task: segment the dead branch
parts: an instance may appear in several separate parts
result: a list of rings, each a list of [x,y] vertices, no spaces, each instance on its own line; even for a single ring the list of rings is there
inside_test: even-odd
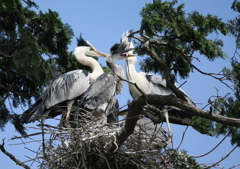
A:
[[[6,139],[2,139],[2,144],[0,144],[0,148],[2,152],[6,155],[18,165],[21,166],[26,169],[30,169],[30,167],[26,165],[17,159],[16,158],[16,157],[7,151],[5,150],[4,145],[5,144],[4,141]]]

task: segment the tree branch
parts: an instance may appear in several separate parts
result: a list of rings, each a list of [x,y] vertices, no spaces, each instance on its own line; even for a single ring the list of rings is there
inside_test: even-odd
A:
[[[39,95],[26,93],[22,93],[12,90],[11,89],[0,84],[0,88],[4,89],[13,93],[20,96],[30,96],[39,97]]]
[[[183,100],[187,101],[185,97],[185,94],[175,86],[173,82],[174,80],[171,75],[170,72],[170,70],[163,60],[158,57],[156,53],[152,50],[151,50],[150,46],[150,42],[154,42],[155,43],[159,42],[159,46],[160,44],[165,45],[168,43],[166,42],[162,42],[162,41],[160,42],[156,40],[152,40],[152,39],[144,43],[144,46],[150,55],[152,59],[153,59],[158,63],[159,67],[161,67],[164,71],[164,75],[166,82],[167,87],[169,87],[171,91],[173,91],[174,94],[179,98]]]
[[[117,148],[115,144],[116,143],[117,143],[118,147],[120,147],[123,143],[134,131],[134,129],[139,118],[139,114],[140,114],[142,110],[142,106],[137,104],[136,105],[136,101],[133,101],[130,105],[128,111],[128,115],[127,113],[126,119],[120,131],[118,132],[116,132],[116,142],[111,141],[106,147],[106,151],[110,153],[111,153]],[[146,104],[146,102],[143,103]]]
[[[215,150],[228,136],[228,133],[214,148],[208,152],[202,155],[198,156],[192,156],[190,157],[197,158],[203,157],[209,154]]]
[[[153,105],[155,104],[165,106],[165,105],[178,107],[180,109],[185,111],[189,113],[197,116],[215,121],[219,123],[235,127],[240,127],[240,119],[231,118],[220,115],[216,113],[210,113],[207,111],[200,109],[193,105],[188,104],[188,103],[181,100],[171,95],[166,96],[154,95],[146,95],[147,101],[148,103]],[[142,98],[138,98],[136,101],[138,105],[143,106],[144,104],[144,99]]]
[[[30,167],[26,165],[17,159],[16,160],[15,156],[12,155],[12,154],[5,150],[4,146],[4,140],[6,139],[2,139],[2,143],[3,142],[1,145],[0,143],[0,148],[2,152],[6,155],[12,160],[15,162],[16,162],[17,165],[21,166],[26,169],[30,169]]]
[[[155,105],[165,106],[165,105],[178,107],[179,108],[189,113],[197,116],[215,121],[219,123],[224,124],[229,126],[240,127],[240,119],[231,118],[219,115],[220,114],[214,113],[210,113],[207,111],[198,108],[193,105],[191,105],[186,102],[171,95],[166,96],[156,95],[146,95],[146,98],[140,97],[132,102],[129,107],[128,112],[125,123],[120,131],[116,133],[116,141],[119,147],[123,144],[123,143],[128,137],[128,136],[132,134],[134,130],[134,128],[138,119],[139,114],[143,113],[142,107],[146,104],[146,100],[148,104]],[[116,145],[112,142],[108,144],[107,148],[107,152],[112,152],[116,149]]]
[[[237,144],[227,155],[220,160],[214,164],[210,166],[209,166],[205,169],[210,169],[210,168],[215,166],[228,157],[238,146]]]

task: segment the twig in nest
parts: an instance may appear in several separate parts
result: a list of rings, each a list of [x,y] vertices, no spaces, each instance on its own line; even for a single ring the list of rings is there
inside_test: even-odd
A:
[[[24,136],[15,136],[10,139],[11,140],[19,139],[23,138],[37,135],[42,134],[42,132],[38,132],[36,133],[31,134]]]

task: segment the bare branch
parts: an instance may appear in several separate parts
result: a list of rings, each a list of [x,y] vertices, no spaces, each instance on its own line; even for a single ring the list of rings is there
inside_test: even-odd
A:
[[[21,166],[26,169],[30,169],[30,167],[26,165],[17,159],[16,158],[16,157],[7,151],[5,150],[4,145],[4,140],[6,139],[2,139],[2,144],[0,144],[0,148],[2,152],[6,155],[18,165]]]
[[[227,125],[236,127],[240,127],[240,119],[231,118],[219,115],[220,114],[214,113],[210,113],[207,111],[198,108],[193,105],[191,105],[173,96],[147,95],[146,94],[146,98],[147,99],[141,97],[135,100],[130,104],[127,115],[126,120],[121,130],[121,131],[116,133],[116,137],[118,146],[120,146],[128,137],[128,136],[132,134],[138,118],[132,118],[144,113],[142,109],[143,106],[146,105],[146,99],[148,103],[153,105],[155,104],[163,106],[165,105],[178,107],[179,108],[194,115],[208,119]],[[116,148],[116,146],[112,143],[110,143],[111,145],[109,149],[106,151],[110,152],[113,152]]]
[[[170,69],[170,71],[174,70],[183,71],[187,71],[187,68],[175,67],[174,67]]]
[[[238,166],[240,166],[240,164],[236,164],[238,165],[235,165],[228,169],[232,169]]]
[[[42,134],[42,132],[38,132],[36,133],[31,134],[24,136],[15,136],[10,139],[13,140],[27,137],[34,136]]]
[[[42,145],[43,149],[42,147],[43,151],[43,154],[45,159],[48,161],[45,150],[46,150],[45,143],[44,130],[44,125],[43,127],[44,123],[44,121],[42,118],[41,122],[42,128]]]
[[[142,110],[142,106],[137,105],[135,101],[133,101],[130,105],[128,111],[128,113],[126,117],[126,120],[121,129],[119,132],[116,132],[116,141],[118,145],[119,148],[123,143],[133,132],[137,122],[139,118],[139,115]],[[112,141],[105,147],[109,147],[105,150],[108,152],[112,152],[117,148],[114,142]],[[134,117],[136,118],[131,118]]]
[[[237,144],[227,155],[217,162],[216,163],[212,165],[207,167],[206,169],[211,169],[209,168],[213,167],[217,165],[222,161],[228,157],[238,146]]]
[[[228,136],[228,133],[214,148],[210,151],[209,152],[199,156],[192,156],[190,157],[197,158],[203,157],[209,154],[217,148]]]
[[[184,139],[185,134],[189,126],[190,125],[188,125],[185,130],[182,136],[182,137],[181,141],[176,149],[178,150],[182,143]]]

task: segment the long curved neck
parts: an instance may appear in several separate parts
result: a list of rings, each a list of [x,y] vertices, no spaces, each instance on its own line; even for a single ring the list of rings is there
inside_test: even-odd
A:
[[[102,68],[98,62],[93,58],[92,57],[88,57],[82,52],[77,52],[78,48],[76,48],[75,51],[75,57],[78,62],[86,66],[88,66],[92,69],[92,73],[90,73],[90,75],[94,80],[102,74],[104,73],[103,69]]]
[[[123,85],[123,81],[120,79],[119,78],[119,77],[123,79],[124,77],[124,73],[123,68],[119,65],[115,63],[115,59],[114,61],[111,57],[108,57],[106,61],[107,65],[112,71],[114,75],[116,78],[117,83],[116,86],[116,94],[121,94],[122,89]]]
[[[146,82],[145,83],[145,79],[142,79],[139,74],[136,70],[135,66],[136,60],[136,58],[127,58],[125,63],[126,73],[127,79],[131,82],[137,84],[140,89],[143,90],[142,88],[142,84],[143,85],[143,87]],[[142,95],[137,88],[133,85],[129,83],[128,84],[131,96],[135,99]],[[140,80],[140,84],[139,82]]]
[[[138,76],[138,72],[136,70],[135,66],[135,62],[132,61],[131,58],[127,58],[129,59],[126,59],[125,65],[126,69],[126,73],[127,79],[131,82],[135,83],[135,81],[134,77],[137,77]]]

